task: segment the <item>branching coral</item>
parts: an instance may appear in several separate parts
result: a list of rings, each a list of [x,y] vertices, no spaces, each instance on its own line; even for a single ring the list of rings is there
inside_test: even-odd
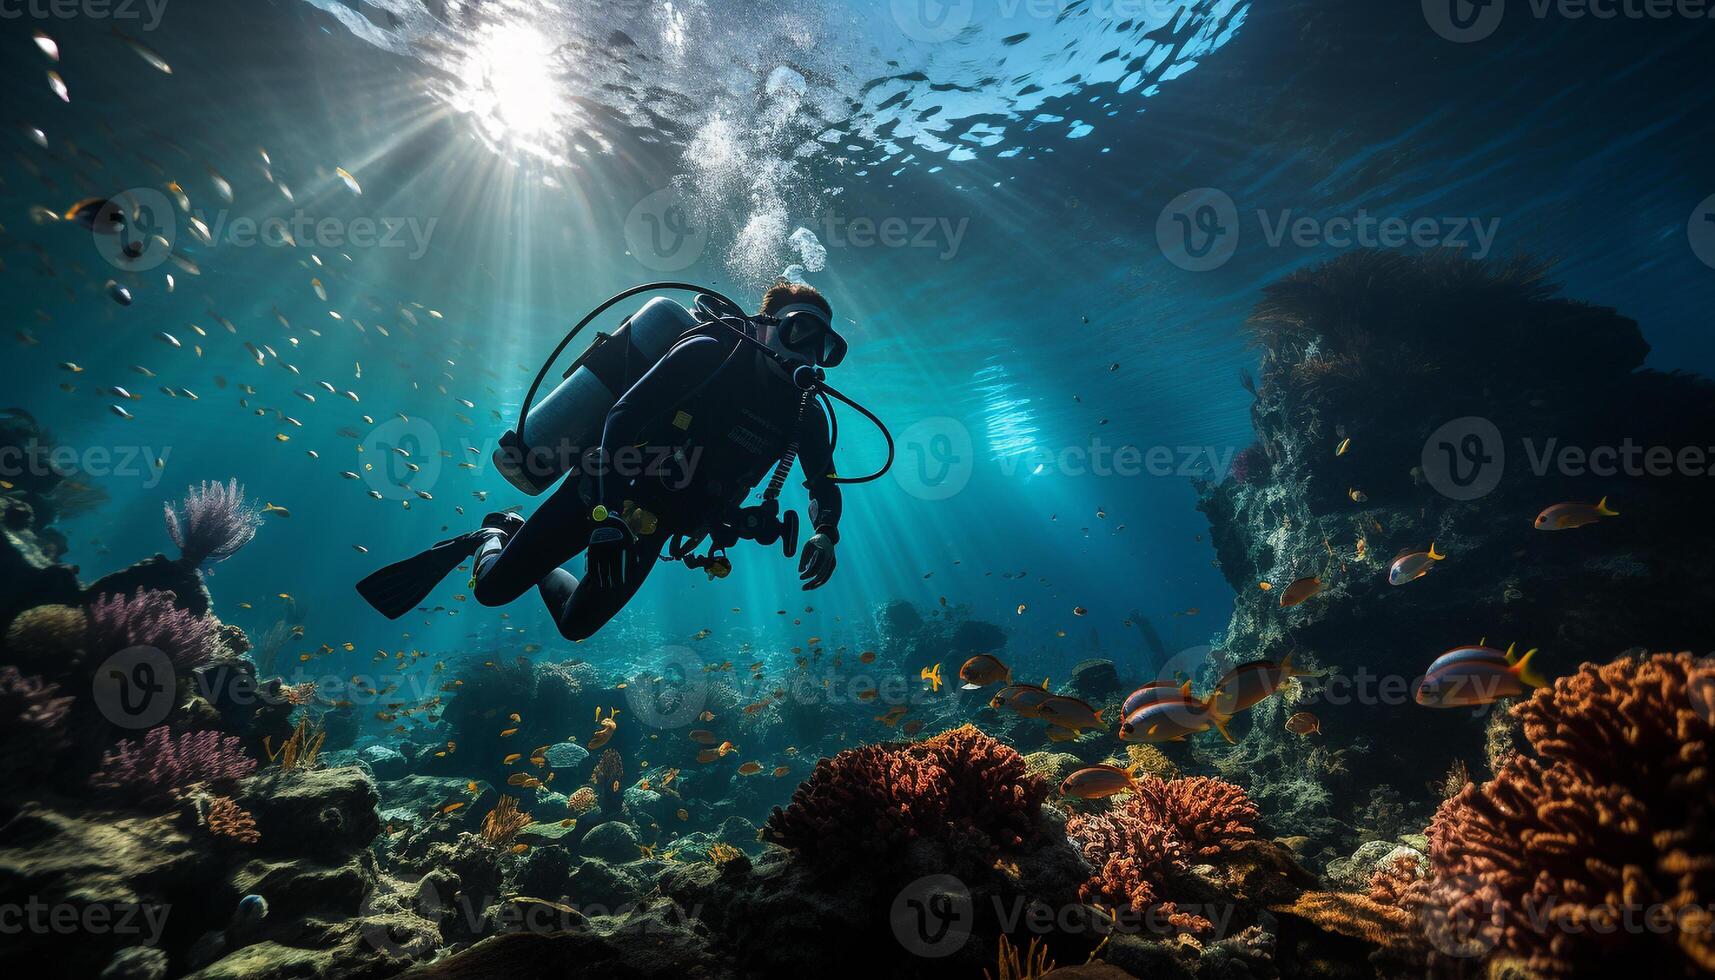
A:
[[[190,565],[222,560],[237,552],[253,538],[260,524],[260,515],[246,500],[242,486],[234,479],[225,484],[204,482],[198,487],[189,487],[183,502],[183,518],[170,503],[164,506],[165,519],[170,537],[181,550],[182,559]]]
[[[1709,908],[1715,900],[1715,787],[1710,778],[1711,723],[1700,698],[1715,681],[1715,665],[1687,654],[1657,655],[1584,666],[1515,708],[1532,751],[1510,758],[1491,782],[1468,786],[1441,806],[1429,831],[1432,878],[1405,888],[1400,903],[1423,923],[1431,961],[1495,954],[1522,960],[1538,976],[1597,975],[1616,968],[1651,976],[1682,976],[1715,970],[1715,938]]]
[[[245,844],[256,844],[262,839],[253,815],[242,808],[231,797],[215,796],[208,801],[204,822],[210,833]]]
[[[492,847],[503,847],[509,844],[518,833],[532,822],[532,816],[518,809],[518,799],[503,794],[495,806],[484,817],[481,827],[481,838]]]
[[[1181,932],[1204,932],[1213,927],[1208,919],[1178,910],[1165,893],[1173,878],[1185,873],[1194,857],[1216,857],[1234,843],[1255,837],[1254,825],[1259,816],[1254,804],[1239,787],[1208,776],[1169,780],[1147,775],[1139,778],[1133,794],[1105,813],[1072,815],[1067,824],[1067,835],[1081,842],[1083,854],[1097,871],[1079,893],[1086,902],[1103,902],[1153,914]]]
[[[269,762],[278,764],[283,771],[292,771],[315,768],[327,733],[306,716],[301,718],[291,734],[276,752],[271,746],[271,738],[264,736],[263,745]]]
[[[144,802],[157,802],[196,784],[234,780],[249,774],[257,767],[255,761],[244,754],[240,739],[213,730],[176,735],[165,725],[146,732],[141,741],[129,740],[122,742],[104,756],[100,770],[92,776],[91,783],[98,788],[125,792]]]
[[[139,589],[134,596],[104,595],[97,598],[87,609],[90,635],[89,649],[95,656],[104,656],[132,646],[147,646],[162,650],[177,668],[191,668],[205,663],[213,655],[217,622],[208,615],[197,615],[177,606],[174,594],[168,591]]]
[[[44,682],[40,677],[25,677],[15,666],[0,666],[0,737],[9,752],[43,753],[56,751],[66,744],[66,724],[73,697],[59,695],[59,685]]]
[[[977,853],[1016,848],[1037,834],[1048,784],[1031,773],[1019,753],[968,725],[920,742],[875,744],[857,747],[820,761],[785,809],[775,808],[767,823],[768,838],[798,851],[806,860],[830,865],[861,861],[894,854],[915,839],[940,840]]]

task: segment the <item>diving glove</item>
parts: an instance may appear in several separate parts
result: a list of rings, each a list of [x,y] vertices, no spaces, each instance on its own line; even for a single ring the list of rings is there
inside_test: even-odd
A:
[[[836,564],[833,539],[827,533],[817,533],[804,543],[800,558],[799,572],[803,590],[807,591],[816,589],[827,583],[833,574]]]
[[[625,585],[630,552],[637,538],[628,525],[616,516],[611,516],[593,530],[587,547],[586,564],[586,577],[592,578],[599,587],[606,589],[618,589]]]

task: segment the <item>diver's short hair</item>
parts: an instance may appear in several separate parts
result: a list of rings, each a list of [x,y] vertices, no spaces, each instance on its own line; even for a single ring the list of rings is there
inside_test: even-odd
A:
[[[788,305],[797,304],[809,304],[822,310],[832,320],[831,304],[816,288],[804,283],[778,280],[763,293],[759,315],[771,315]]]

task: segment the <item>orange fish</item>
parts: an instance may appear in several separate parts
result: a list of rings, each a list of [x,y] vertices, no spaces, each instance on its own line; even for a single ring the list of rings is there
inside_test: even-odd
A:
[[[1084,799],[1099,799],[1134,789],[1136,785],[1133,772],[1129,769],[1103,764],[1077,770],[1067,776],[1060,786],[1060,791],[1063,795]]]
[[[1279,603],[1280,608],[1286,608],[1300,604],[1321,591],[1322,583],[1319,577],[1311,576],[1296,580],[1285,588],[1280,598]]]
[[[1536,529],[1549,531],[1571,529],[1596,523],[1603,518],[1619,516],[1618,512],[1608,507],[1607,498],[1603,497],[1596,505],[1568,502],[1560,503],[1544,509],[1536,518],[1534,524]]]
[[[739,766],[737,772],[741,775],[753,775],[761,772],[763,768],[759,762],[753,761],[743,763]]]
[[[689,737],[700,744],[711,745],[716,743],[718,738],[713,732],[706,730],[694,730],[689,733]]]
[[[792,770],[786,766],[779,766],[773,770],[772,775],[776,777],[782,777],[788,775]]]
[[[860,654],[859,659],[861,663],[866,664],[872,663],[876,660],[877,654],[873,651],[865,651]]]
[[[1318,717],[1309,712],[1297,712],[1285,720],[1285,730],[1296,735],[1305,736],[1313,734],[1320,734],[1320,723]]]
[[[960,667],[959,676],[963,682],[962,689],[973,690],[996,683],[1010,683],[1011,679],[1010,669],[997,658],[988,654],[980,654],[970,658]]]
[[[941,665],[938,663],[930,667],[925,667],[920,670],[920,679],[925,680],[930,682],[932,692],[938,692],[943,684],[941,673]]]

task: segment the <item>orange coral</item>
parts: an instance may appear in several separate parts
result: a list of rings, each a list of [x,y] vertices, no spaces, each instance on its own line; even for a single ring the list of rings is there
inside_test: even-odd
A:
[[[1715,664],[1685,654],[1623,657],[1605,666],[1587,664],[1515,708],[1532,751],[1511,757],[1491,782],[1467,787],[1442,804],[1429,831],[1433,877],[1404,889],[1399,904],[1425,924],[1426,959],[1467,959],[1497,952],[1520,960],[1539,976],[1597,975],[1619,970],[1657,977],[1689,975],[1715,970],[1715,938],[1708,909],[1715,900],[1715,787],[1709,771],[1712,730],[1706,697],[1715,682]]]
[[[257,844],[261,837],[253,815],[242,808],[231,797],[218,796],[208,799],[205,824],[209,831],[216,836],[225,837],[247,845]]]
[[[1081,841],[1083,853],[1097,871],[1080,889],[1082,900],[1122,905],[1138,912],[1154,911],[1178,932],[1204,932],[1213,927],[1208,919],[1179,910],[1164,894],[1174,877],[1184,874],[1193,856],[1216,856],[1235,843],[1253,838],[1259,811],[1241,788],[1209,776],[1167,780],[1144,774],[1130,797],[1106,813],[1074,814],[1067,822],[1067,835]]]
[[[580,816],[595,808],[598,802],[595,791],[591,786],[584,786],[573,792],[568,799],[567,806],[570,813],[574,816]]]
[[[517,809],[518,799],[502,794],[494,808],[486,814],[482,822],[481,833],[483,840],[492,846],[500,847],[509,844],[520,831],[533,822],[531,815]]]

